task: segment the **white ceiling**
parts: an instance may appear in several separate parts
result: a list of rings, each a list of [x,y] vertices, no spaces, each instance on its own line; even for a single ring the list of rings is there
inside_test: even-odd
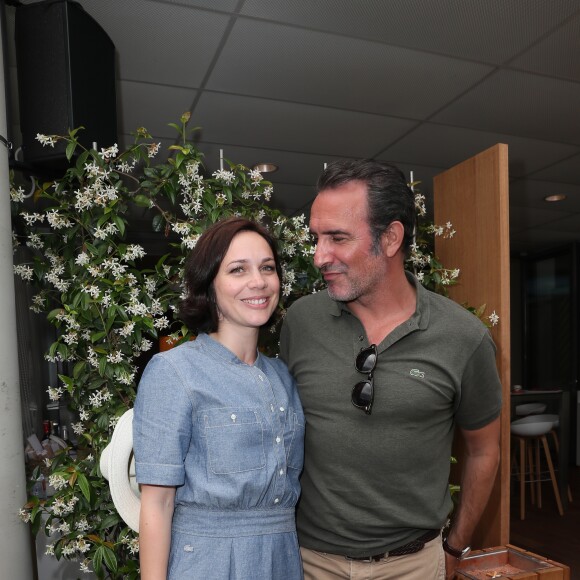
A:
[[[177,121],[183,111],[191,110],[193,123],[202,127],[197,139],[210,171],[218,166],[220,148],[227,159],[249,165],[265,161],[276,163],[281,169],[270,176],[275,185],[274,202],[288,213],[308,211],[317,177],[326,162],[342,157],[372,157],[392,161],[422,181],[421,191],[430,196],[433,176],[498,142],[508,143],[510,163],[510,234],[513,253],[532,252],[580,239],[580,0],[79,0],[112,39],[118,52],[118,90],[121,142],[139,126],[146,126],[163,145],[169,145],[175,135],[167,123]],[[566,201],[548,205],[543,196],[565,192]]]

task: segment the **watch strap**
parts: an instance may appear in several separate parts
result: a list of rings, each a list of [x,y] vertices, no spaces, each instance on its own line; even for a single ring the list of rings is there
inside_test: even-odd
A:
[[[469,545],[461,550],[453,547],[448,544],[447,538],[444,538],[443,543],[443,547],[444,551],[456,558],[461,559],[468,555],[471,549]]]

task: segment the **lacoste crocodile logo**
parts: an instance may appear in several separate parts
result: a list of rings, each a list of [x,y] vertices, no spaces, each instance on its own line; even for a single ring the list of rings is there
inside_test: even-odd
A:
[[[424,378],[426,374],[418,369],[411,369],[410,371],[410,375],[419,378]]]

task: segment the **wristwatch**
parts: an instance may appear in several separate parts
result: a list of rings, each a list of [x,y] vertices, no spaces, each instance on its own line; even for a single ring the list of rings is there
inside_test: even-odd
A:
[[[460,550],[453,547],[448,544],[447,538],[444,538],[443,543],[443,547],[444,551],[456,558],[460,560],[464,558],[469,554],[471,550],[470,545]]]

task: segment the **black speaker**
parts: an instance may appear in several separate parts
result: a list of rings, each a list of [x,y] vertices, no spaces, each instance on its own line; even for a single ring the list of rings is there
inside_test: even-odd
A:
[[[66,144],[60,142],[54,147],[43,147],[36,139],[37,134],[66,135],[71,128],[84,127],[77,135],[84,146],[90,148],[96,142],[98,147],[108,147],[117,142],[117,128],[115,74],[115,46],[100,26],[83,8],[79,3],[65,0],[50,0],[43,2],[18,6],[16,11],[15,34],[17,56],[20,121],[23,144],[23,161],[35,167],[59,169],[69,166],[65,154]]]

